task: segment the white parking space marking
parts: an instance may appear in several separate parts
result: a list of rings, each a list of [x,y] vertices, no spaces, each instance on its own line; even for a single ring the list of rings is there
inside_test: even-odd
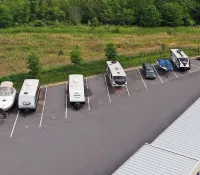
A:
[[[143,78],[138,68],[137,69],[139,74],[141,78],[141,80],[142,80],[145,87],[147,90],[147,87]]]
[[[199,69],[200,69],[200,67],[195,65],[191,64],[193,66]]]
[[[88,103],[88,108],[90,111],[90,100],[89,96],[87,97]],[[88,83],[88,79],[86,77],[86,86],[89,91]]]
[[[172,71],[176,77],[177,78],[178,78],[177,74],[172,70]]]
[[[105,83],[106,87],[109,100],[110,104],[111,102],[111,100],[108,88],[106,77],[106,75],[104,75]]]
[[[161,82],[162,84],[163,82],[161,78],[156,69],[154,65],[153,67],[159,78]]]
[[[18,111],[15,121],[13,125],[12,131],[11,132],[10,137],[12,137],[16,124],[19,116],[20,111]]]
[[[46,101],[47,91],[48,89],[46,85],[45,95],[43,107],[40,121],[39,127],[41,127],[42,123],[43,117],[45,106]]]
[[[200,71],[200,69],[197,69],[190,72],[193,73],[199,71]]]
[[[193,72],[189,70],[190,74],[191,73]]]
[[[126,89],[129,96],[130,96],[130,93],[127,86],[126,85]]]
[[[68,113],[67,109],[68,105],[67,100],[67,92],[66,95],[66,102],[65,113],[65,117],[67,120],[67,111]]]

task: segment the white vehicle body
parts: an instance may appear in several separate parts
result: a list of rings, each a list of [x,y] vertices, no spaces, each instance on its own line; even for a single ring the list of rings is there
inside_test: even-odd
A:
[[[30,110],[36,111],[34,110],[36,110],[39,98],[40,90],[40,83],[38,79],[25,79],[23,85],[19,94],[18,101],[18,105],[19,109]]]
[[[16,98],[17,92],[15,88],[13,87],[13,83],[9,81],[5,81],[1,83],[0,88],[0,109],[6,111],[10,109],[14,105]]]
[[[127,84],[127,79],[126,74],[120,63],[117,61],[109,61],[105,62],[107,63],[107,74],[110,82],[113,87],[116,86],[126,86]]]
[[[190,70],[190,60],[189,58],[182,50],[178,49],[170,49],[170,55],[171,59],[175,66],[179,69]]]
[[[83,75],[77,74],[71,74],[73,75],[69,75],[68,89],[69,93],[69,100],[70,104],[78,103],[83,104],[85,104],[85,100],[84,83],[84,79]]]

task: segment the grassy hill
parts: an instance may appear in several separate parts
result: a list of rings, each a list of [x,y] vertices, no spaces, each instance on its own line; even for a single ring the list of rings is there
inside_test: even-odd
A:
[[[99,60],[104,58],[104,48],[106,44],[111,42],[116,44],[118,54],[125,56],[133,56],[142,53],[149,53],[162,50],[162,47],[166,49],[178,47],[181,48],[198,48],[200,44],[200,27],[186,27],[168,28],[169,27],[158,28],[125,27],[103,26],[99,27],[79,26],[64,26],[60,27],[45,27],[41,28],[25,27],[2,29],[0,31],[0,58],[1,62],[0,67],[0,76],[6,76],[10,74],[27,72],[25,60],[31,52],[35,52],[40,58],[42,68],[50,68],[62,65],[70,64],[70,52],[73,47],[77,45],[80,47],[85,61]]]

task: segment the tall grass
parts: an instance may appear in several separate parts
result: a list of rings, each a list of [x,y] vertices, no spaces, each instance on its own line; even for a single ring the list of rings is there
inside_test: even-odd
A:
[[[44,69],[49,69],[59,66],[70,65],[70,52],[77,44],[81,49],[84,61],[104,60],[104,51],[105,45],[111,42],[116,44],[118,54],[122,56],[134,56],[145,53],[153,53],[162,50],[162,44],[166,45],[166,49],[178,47],[183,48],[197,48],[200,44],[200,27],[181,27],[173,28],[165,27],[153,28],[131,27],[103,26],[98,27],[80,26],[61,26],[57,27],[54,26],[50,27],[20,27],[4,29],[0,29],[0,58],[1,62],[0,67],[0,76],[7,76],[11,74],[22,73],[27,72],[25,60],[31,52],[35,52],[40,58],[41,67]]]
[[[88,76],[92,75],[105,73],[106,69],[105,59],[101,59],[103,60],[96,60],[88,62],[84,62],[83,64],[77,66],[71,65],[63,66],[59,66],[49,69],[43,69],[40,73],[39,78],[42,85],[59,82],[65,81],[67,80],[69,75],[71,74],[75,74],[77,73],[85,75],[83,76]],[[145,62],[155,63],[155,61],[159,58],[169,58],[169,52],[168,50],[166,51],[157,51],[153,53],[147,53],[139,54],[135,56],[120,56],[117,58],[120,62],[124,68],[126,68],[143,65],[141,64]],[[14,82],[15,86],[19,89],[20,89],[24,80],[24,79],[29,78],[28,74],[26,73],[19,73],[21,74],[16,74],[8,76],[2,77],[0,78],[0,82],[7,80]],[[196,48],[185,49],[186,54],[190,54],[190,56],[195,56],[199,54],[199,50]]]

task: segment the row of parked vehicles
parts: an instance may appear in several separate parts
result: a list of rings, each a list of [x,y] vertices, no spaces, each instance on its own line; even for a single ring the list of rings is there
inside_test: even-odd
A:
[[[40,92],[40,83],[38,79],[25,79],[19,95],[13,85],[13,83],[9,81],[5,81],[0,84],[0,108],[1,112],[5,112],[11,109],[15,106],[17,105],[19,109],[19,110],[23,110],[25,111],[27,110],[32,111],[36,111],[37,106]]]
[[[19,110],[28,111],[36,111],[37,106],[39,98],[40,90],[40,83],[38,79],[26,79],[23,84],[19,95],[17,95],[17,90],[13,87],[13,83],[8,81],[2,82],[0,86],[0,109],[3,111],[7,111],[15,105],[13,104],[17,104]],[[83,75],[78,74],[69,75],[68,83],[66,85],[66,91],[68,94],[69,102],[74,108],[78,110],[81,106],[85,104],[86,99],[85,95],[86,89],[85,83]],[[173,64],[177,69],[184,70],[190,70],[190,60],[186,54],[182,50],[178,49],[171,49],[170,52],[171,60],[167,60],[159,59],[156,62],[158,69],[168,72],[173,70]],[[127,86],[127,77],[125,72],[121,64],[117,61],[107,61],[106,63],[107,67],[106,71],[108,79],[112,87],[116,87],[116,86],[120,87]],[[149,63],[143,63],[143,71],[145,78],[150,79],[156,79],[156,73],[154,67]]]

